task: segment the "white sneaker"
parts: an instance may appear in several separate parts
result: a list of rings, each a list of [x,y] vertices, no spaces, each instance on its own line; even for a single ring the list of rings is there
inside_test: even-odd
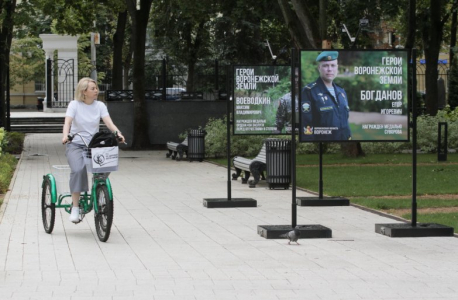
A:
[[[74,223],[78,223],[80,222],[79,215],[79,207],[72,207],[71,213],[69,219],[70,221]]]

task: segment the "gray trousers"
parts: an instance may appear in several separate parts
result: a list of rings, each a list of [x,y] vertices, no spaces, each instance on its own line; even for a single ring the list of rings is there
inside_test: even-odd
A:
[[[83,150],[85,147],[84,145],[80,145],[73,143],[66,143],[66,154],[67,160],[71,170],[69,184],[71,193],[80,192],[84,192],[88,191],[88,179],[86,167],[83,156]]]

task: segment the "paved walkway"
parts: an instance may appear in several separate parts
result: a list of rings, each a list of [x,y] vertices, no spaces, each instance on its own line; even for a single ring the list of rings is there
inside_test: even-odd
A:
[[[82,223],[75,225],[68,221],[68,215],[58,209],[54,233],[46,234],[43,229],[39,204],[42,175],[51,171],[51,165],[66,164],[63,147],[60,143],[60,134],[31,134],[26,137],[25,148],[9,192],[0,211],[0,299],[152,299],[156,300],[209,299],[276,299],[371,299],[458,299],[458,239],[453,237],[421,238],[391,238],[374,233],[374,223],[395,223],[390,219],[352,207],[298,207],[298,224],[320,224],[332,229],[333,237],[329,239],[302,239],[299,245],[288,245],[285,240],[267,240],[257,235],[257,225],[276,224],[290,224],[291,190],[269,190],[264,183],[253,189],[233,181],[232,197],[250,197],[258,200],[258,208],[206,209],[202,204],[202,198],[226,198],[227,169],[205,162],[176,162],[165,158],[165,151],[121,151],[120,170],[110,176],[114,188],[115,206],[114,226],[108,243],[101,243],[96,236],[92,214],[88,215]],[[306,192],[298,191],[296,196],[306,196]]]

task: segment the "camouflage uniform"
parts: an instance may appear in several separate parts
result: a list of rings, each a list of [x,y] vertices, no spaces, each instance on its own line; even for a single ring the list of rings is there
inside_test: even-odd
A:
[[[291,131],[292,121],[292,110],[291,93],[288,93],[284,95],[279,99],[279,104],[276,115],[276,121],[277,131],[280,132],[285,128],[289,133]],[[296,96],[296,112],[298,112],[298,101]]]

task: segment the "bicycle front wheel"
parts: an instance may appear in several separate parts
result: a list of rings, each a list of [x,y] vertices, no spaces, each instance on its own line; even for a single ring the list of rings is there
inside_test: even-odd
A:
[[[44,228],[46,233],[52,233],[54,227],[55,221],[55,203],[52,203],[51,192],[51,184],[49,180],[50,179],[45,179],[43,184],[42,191],[41,207],[42,211],[42,219]]]
[[[96,199],[97,211],[98,211],[95,215],[95,225],[97,234],[100,241],[105,242],[108,240],[110,234],[113,218],[113,201],[109,199],[109,195],[107,186],[103,185],[99,185],[96,190]]]

